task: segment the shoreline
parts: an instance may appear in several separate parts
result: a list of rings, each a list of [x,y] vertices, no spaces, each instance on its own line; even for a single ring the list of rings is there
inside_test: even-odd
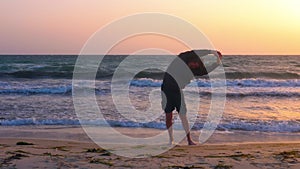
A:
[[[92,142],[81,126],[63,126],[65,125],[41,126],[36,125],[32,126],[0,126],[0,138],[18,138],[55,140],[70,141],[88,142]],[[204,143],[200,144],[213,144],[217,145],[224,144],[232,144],[265,143],[295,143],[300,142],[300,133],[284,133],[266,132],[244,131],[237,131],[215,131],[213,135]],[[114,127],[115,130],[124,135],[135,138],[145,138],[154,136],[166,130],[148,128],[142,128],[120,127]],[[191,130],[191,135],[194,140],[197,141],[199,137],[200,131]],[[96,128],[103,132],[107,131],[105,126],[100,128]],[[182,144],[185,145],[185,140],[183,140]],[[108,135],[111,133],[107,133]]]
[[[241,168],[245,169],[260,168],[299,168],[300,164],[300,143],[257,143],[247,144],[243,143],[237,144],[222,144],[216,145],[212,144],[208,144],[193,146],[179,145],[161,154],[145,158],[131,158],[119,156],[101,148],[92,142],[71,141],[61,140],[38,139],[22,138],[8,138],[0,137],[0,168],[72,168]]]

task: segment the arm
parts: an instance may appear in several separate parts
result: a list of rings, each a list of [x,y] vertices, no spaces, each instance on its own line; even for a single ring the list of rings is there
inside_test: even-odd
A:
[[[210,65],[205,65],[205,66],[207,73],[210,73],[211,72],[218,67],[221,63],[222,54],[218,51],[212,50],[211,51],[210,50],[208,54],[205,55],[212,54],[216,56],[216,61],[214,62]]]

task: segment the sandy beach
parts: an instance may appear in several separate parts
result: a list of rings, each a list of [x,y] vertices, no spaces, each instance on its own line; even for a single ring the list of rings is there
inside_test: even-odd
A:
[[[167,152],[157,156],[145,158],[128,158],[115,155],[103,149],[92,143],[67,141],[59,141],[39,139],[28,139],[6,138],[1,138],[0,151],[1,156],[0,161],[1,168],[241,168],[245,169],[260,168],[299,168],[300,164],[300,143],[263,143],[215,145],[211,144],[194,146],[179,145]],[[30,145],[21,145],[27,143]]]
[[[215,134],[213,138],[207,143],[194,146],[188,146],[183,142],[168,151],[156,156],[151,156],[144,158],[130,158],[119,156],[101,148],[86,137],[80,128],[54,128],[42,129],[35,126],[35,129],[16,127],[1,127],[0,148],[0,168],[95,168],[244,168],[300,168],[300,143],[296,141],[286,141],[266,142],[217,142],[212,139],[220,140],[227,137],[221,134]],[[122,128],[121,132],[138,131],[138,129],[128,129]],[[158,131],[150,130],[147,133],[153,133]],[[193,138],[197,133],[193,132]],[[131,132],[137,134],[139,132]]]

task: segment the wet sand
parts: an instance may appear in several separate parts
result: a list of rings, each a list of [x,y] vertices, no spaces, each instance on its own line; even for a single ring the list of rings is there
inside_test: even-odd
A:
[[[105,150],[94,143],[86,136],[80,132],[81,128],[59,128],[57,127],[45,129],[41,129],[37,127],[25,129],[21,127],[5,127],[0,129],[1,133],[0,142],[0,168],[241,168],[245,169],[250,168],[300,168],[300,141],[282,141],[274,140],[274,142],[220,142],[200,144],[196,146],[187,146],[184,141],[170,150],[158,155],[141,158],[129,158],[116,155],[110,151]],[[214,139],[222,139],[227,138],[216,135]],[[153,132],[152,134],[158,131],[149,129],[149,133]],[[122,129],[129,132],[135,129]],[[193,138],[197,134],[192,132]],[[68,131],[68,136],[65,131]]]

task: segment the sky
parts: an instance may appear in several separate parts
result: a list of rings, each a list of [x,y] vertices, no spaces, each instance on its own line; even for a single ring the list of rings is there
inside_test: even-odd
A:
[[[133,14],[147,12],[155,12],[168,14],[179,17],[192,24],[204,34],[213,44],[216,49],[220,50],[224,54],[247,55],[255,54],[264,55],[300,55],[300,0],[294,0],[196,0],[186,0],[182,1],[172,0],[74,0],[61,0],[57,1],[49,0],[0,0],[0,54],[78,54],[91,35],[104,26],[119,18]],[[119,54],[132,52],[133,46],[144,44],[144,47],[150,47],[158,41],[156,37],[152,37],[148,35],[143,38],[139,37],[131,40],[131,42],[119,47],[114,48],[114,53]],[[163,38],[159,47],[175,52],[179,48],[177,42]]]

